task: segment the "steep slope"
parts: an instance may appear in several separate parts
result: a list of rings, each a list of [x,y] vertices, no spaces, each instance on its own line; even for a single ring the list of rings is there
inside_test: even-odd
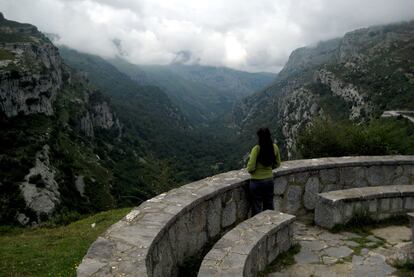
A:
[[[107,100],[96,91],[90,89],[82,78],[72,74],[71,70],[63,64],[56,47],[33,26],[6,20],[0,13],[0,124],[2,132],[0,138],[0,222],[11,222],[16,220],[23,224],[41,221],[48,218],[53,214],[68,208],[81,212],[112,207],[115,201],[111,194],[112,175],[101,162],[95,153],[97,145],[91,138],[99,139],[99,132],[105,133],[114,138],[121,134],[121,127],[116,116],[111,110]]]
[[[244,99],[235,109],[233,113],[233,121],[242,134],[241,140],[252,143],[252,134],[259,125],[268,125],[275,130],[288,158],[297,157],[295,142],[298,132],[315,117],[328,117],[334,120],[348,119],[358,122],[365,121],[373,117],[378,117],[386,110],[414,110],[414,70],[413,66],[414,58],[414,22],[403,23],[367,28],[348,33],[342,38],[320,43],[313,47],[300,48],[292,52],[288,62],[278,76],[278,80],[266,89]]]
[[[121,121],[132,136],[141,138],[141,144],[153,154],[154,158],[163,160],[164,171],[174,180],[159,180],[167,188],[178,182],[186,182],[208,176],[223,170],[231,169],[236,166],[233,157],[227,154],[233,151],[230,143],[217,136],[217,128],[210,131],[195,127],[183,114],[180,109],[167,97],[163,90],[153,86],[140,86],[129,77],[119,71],[111,64],[99,57],[82,53],[62,47],[61,52],[65,61],[90,79],[91,85],[98,87],[105,95],[111,98],[115,109]]]
[[[188,119],[197,126],[201,123],[207,126],[210,121],[218,118],[229,111],[236,102],[242,98],[266,86],[275,78],[275,74],[265,73],[252,73],[244,72],[222,67],[216,67],[196,65],[189,65],[173,64],[165,66],[157,65],[133,65],[119,58],[110,61],[113,65],[139,83],[155,84],[163,89],[174,103],[180,108]]]
[[[158,157],[172,155],[170,141],[164,141],[162,137],[167,132],[156,128],[181,131],[188,128],[177,110],[162,91],[154,87],[139,88],[124,75],[115,78],[116,71],[103,71],[102,79],[111,90],[111,94],[106,90],[102,93],[89,83],[84,74],[76,73],[63,62],[56,47],[34,26],[7,20],[0,13],[0,126],[1,130],[0,141],[0,224],[6,223],[35,224],[51,218],[64,221],[76,218],[79,214],[108,209],[120,205],[131,205],[175,185],[176,179],[172,180],[172,170],[169,163]],[[151,150],[152,143],[168,147]],[[173,138],[182,140],[184,134]],[[122,76],[130,83],[123,84]],[[113,105],[122,116],[118,116]],[[185,174],[181,180],[189,177]]]
[[[123,122],[133,129],[138,137],[144,137],[149,141],[154,152],[161,149],[168,149],[181,136],[183,131],[191,128],[191,126],[186,120],[179,109],[171,102],[166,94],[156,86],[139,86],[127,76],[119,71],[113,66],[98,56],[81,53],[61,46],[60,51],[63,58],[70,66],[85,74],[93,85],[98,88],[107,96],[111,98],[117,111]]]

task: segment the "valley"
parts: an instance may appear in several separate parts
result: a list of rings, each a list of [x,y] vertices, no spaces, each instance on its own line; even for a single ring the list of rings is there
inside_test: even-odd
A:
[[[0,16],[0,125],[2,129],[0,155],[0,223],[30,226],[52,221],[58,224],[79,218],[83,215],[117,207],[134,206],[149,198],[183,184],[222,172],[243,167],[246,155],[256,141],[255,132],[258,127],[269,126],[282,151],[284,160],[290,159],[345,155],[414,154],[414,129],[410,112],[414,109],[414,51],[414,22],[409,22],[365,28],[347,33],[344,37],[321,42],[314,46],[300,48],[292,52],[286,65],[278,74],[245,72],[223,67],[206,66],[197,64],[141,65],[132,64],[122,57],[107,58],[79,52],[64,45],[55,46],[49,38],[37,30],[35,26],[8,20]]]

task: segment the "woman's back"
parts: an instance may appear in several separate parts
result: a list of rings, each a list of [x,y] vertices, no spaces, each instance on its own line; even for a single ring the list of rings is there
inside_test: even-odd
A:
[[[281,165],[281,161],[280,154],[278,146],[275,144],[273,144],[273,147],[275,159],[269,166],[263,165],[258,159],[260,152],[260,146],[256,145],[252,148],[247,166],[247,170],[251,175],[251,179],[256,180],[258,180],[269,179],[273,177],[272,169],[276,168]]]

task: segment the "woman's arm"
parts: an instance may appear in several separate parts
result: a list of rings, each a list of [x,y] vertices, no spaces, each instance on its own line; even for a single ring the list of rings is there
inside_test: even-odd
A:
[[[251,151],[249,158],[249,160],[247,166],[247,171],[250,173],[254,172],[256,170],[256,166],[258,151],[258,146],[256,145]]]

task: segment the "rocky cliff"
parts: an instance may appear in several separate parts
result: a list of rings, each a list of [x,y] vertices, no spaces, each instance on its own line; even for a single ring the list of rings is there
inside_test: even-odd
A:
[[[4,112],[7,117],[15,116],[20,113],[24,114],[41,113],[48,115],[53,115],[53,103],[56,97],[58,91],[62,85],[62,63],[57,48],[53,45],[38,31],[36,27],[26,24],[18,24],[15,22],[6,20],[1,14],[0,16],[0,112]]]
[[[276,137],[284,147],[287,158],[297,157],[295,146],[295,141],[299,131],[316,117],[329,117],[335,120],[347,119],[359,122],[378,116],[385,110],[400,109],[414,109],[414,80],[413,70],[414,54],[412,50],[414,45],[414,21],[403,23],[371,27],[347,33],[344,37],[320,43],[311,47],[300,48],[292,52],[283,70],[279,73],[278,78],[270,87],[245,99],[234,108],[233,115],[233,121],[239,130],[242,136],[247,137],[260,125],[268,125],[277,131]]]
[[[87,80],[72,71],[62,60],[56,47],[34,26],[7,20],[0,13],[0,122],[2,133],[0,140],[0,164],[1,168],[0,179],[0,222],[11,222],[16,221],[22,224],[34,224],[48,219],[58,211],[64,210],[71,206],[67,203],[73,202],[72,209],[77,205],[83,206],[84,211],[96,204],[97,199],[90,190],[93,187],[97,188],[110,199],[110,175],[104,164],[99,164],[99,157],[94,153],[99,147],[94,141],[90,142],[85,141],[85,137],[95,137],[95,132],[109,132],[114,139],[121,135],[121,125],[110,105],[110,101],[88,85]],[[76,176],[85,176],[87,180],[83,195],[76,189],[75,182]],[[67,169],[68,162],[79,166]],[[104,205],[111,205],[109,199]],[[110,139],[105,139],[106,143],[110,143]]]

